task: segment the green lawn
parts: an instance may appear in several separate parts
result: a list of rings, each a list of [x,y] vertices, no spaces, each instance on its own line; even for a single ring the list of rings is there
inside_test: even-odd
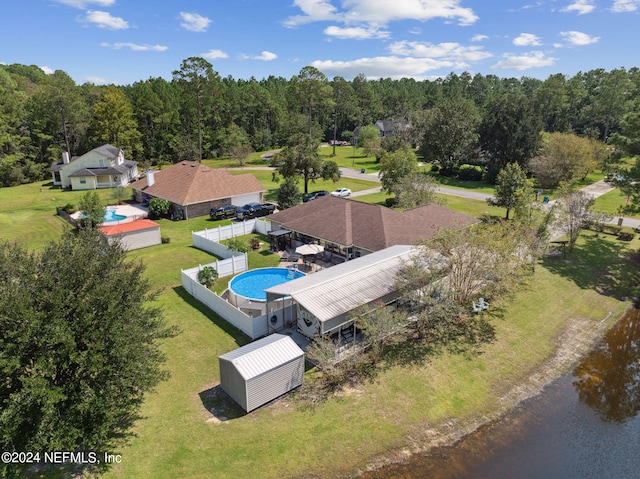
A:
[[[588,234],[580,241],[574,254],[569,259],[551,258],[541,262],[529,283],[508,302],[493,302],[491,312],[497,340],[483,346],[480,355],[422,354],[416,351],[412,360],[390,364],[373,381],[355,385],[349,394],[334,397],[312,408],[303,407],[290,396],[247,415],[230,406],[225,413],[229,419],[221,422],[206,408],[223,403],[216,386],[220,378],[216,357],[249,341],[184,293],[181,287],[166,288],[160,298],[168,321],[181,327],[181,335],[164,343],[171,378],[147,398],[134,440],[119,450],[124,461],[107,474],[108,478],[184,477],[205,478],[250,477],[259,469],[261,478],[302,477],[343,477],[366,463],[368,459],[423,437],[423,432],[453,418],[462,421],[495,416],[497,404],[508,407],[502,400],[514,383],[524,380],[553,353],[568,319],[581,318],[587,328],[598,323],[612,310],[611,322],[626,306],[619,298],[626,286],[604,288],[608,275],[624,273],[627,246],[607,236],[596,238]],[[149,264],[149,275],[160,275],[153,270],[165,267]]]
[[[455,422],[473,422],[492,417],[512,406],[506,399],[514,386],[528,379],[554,352],[569,322],[577,319],[586,331],[594,329],[605,316],[611,325],[629,304],[620,298],[633,295],[640,278],[628,251],[640,248],[640,240],[625,244],[608,235],[585,234],[570,257],[552,257],[539,262],[529,283],[507,300],[493,300],[489,313],[496,340],[482,346],[476,355],[413,349],[389,362],[372,381],[355,384],[349,390],[311,408],[298,402],[293,394],[249,414],[244,414],[216,388],[219,381],[218,356],[246,343],[250,340],[190,297],[180,286],[180,269],[211,262],[214,257],[191,246],[191,232],[227,223],[204,217],[177,222],[160,220],[162,236],[170,238],[170,243],[130,252],[130,258],[144,261],[151,284],[161,292],[158,299],[168,323],[180,327],[179,336],[162,342],[171,378],[148,395],[131,441],[111,453],[122,453],[122,461],[104,476],[108,478],[219,478],[254,477],[258,470],[261,478],[304,477],[347,477],[371,459],[397,449],[422,444],[431,437],[425,432]],[[0,189],[0,238],[19,241],[32,249],[40,248],[48,239],[56,238],[66,226],[55,214],[55,205],[77,202],[83,192],[62,192],[43,183]],[[447,196],[447,206],[477,217],[485,213],[503,217],[504,210],[481,203]],[[250,266],[275,264],[277,257],[264,250],[250,253]],[[385,195],[379,194],[358,198],[373,202],[384,201]],[[224,407],[224,419],[209,412],[212,406]],[[354,180],[353,188],[367,189],[367,185]],[[306,373],[307,382],[316,374],[312,369]],[[108,202],[108,191],[100,190],[101,197]],[[258,170],[259,175],[271,174]]]
[[[595,199],[594,209],[606,212],[614,216],[619,216],[619,208],[625,206],[627,196],[619,189],[617,188]],[[633,215],[625,214],[625,216],[636,218],[640,218],[640,215]]]

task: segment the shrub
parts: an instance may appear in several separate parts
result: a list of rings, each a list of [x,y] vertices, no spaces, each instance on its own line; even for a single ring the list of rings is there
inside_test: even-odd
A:
[[[64,212],[68,214],[72,214],[76,212],[77,210],[77,208],[72,204],[68,203],[61,208]]]
[[[440,165],[435,163],[431,165],[431,167],[430,171],[433,172],[438,172],[440,169]]]
[[[171,238],[167,236],[162,236],[161,239],[161,243],[164,244],[169,244],[171,240]]]
[[[250,247],[247,241],[245,241],[237,237],[235,237],[228,240],[226,245],[231,249],[242,253],[246,253],[250,251]]]
[[[398,203],[395,197],[389,197],[391,198],[386,198],[385,203],[386,206],[390,208],[395,207],[397,204]]]
[[[460,167],[458,173],[458,177],[460,180],[475,181],[481,181],[483,176],[483,170],[481,167],[465,164]]]
[[[159,198],[152,198],[149,203],[149,214],[151,219],[157,219],[162,217],[166,217],[169,211],[171,205],[169,201]]]
[[[631,241],[635,238],[635,234],[632,228],[628,227],[622,227],[618,233],[617,236],[619,240],[626,241]]]
[[[198,282],[208,288],[213,284],[218,277],[218,273],[216,269],[210,266],[205,266],[198,272],[197,277]]]

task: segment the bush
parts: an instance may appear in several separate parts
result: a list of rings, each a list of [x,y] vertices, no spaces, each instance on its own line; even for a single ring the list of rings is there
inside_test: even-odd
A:
[[[459,167],[455,166],[442,166],[439,170],[439,175],[441,176],[454,178],[457,177],[459,171]]]
[[[622,227],[618,233],[617,236],[619,240],[624,241],[631,241],[634,239],[635,235],[634,231],[632,228],[628,227]]]
[[[394,207],[397,205],[397,201],[395,197],[389,197],[391,198],[386,198],[385,203],[386,206],[390,208]]]
[[[170,237],[166,236],[162,236],[161,239],[161,243],[164,244],[169,244],[171,240]]]
[[[473,181],[481,181],[483,176],[483,170],[481,167],[465,164],[460,167],[458,173],[458,177],[460,180]]]
[[[151,219],[157,219],[162,217],[166,217],[169,211],[171,205],[169,201],[159,198],[152,198],[149,203],[149,215]]]
[[[76,212],[77,210],[77,208],[72,204],[68,203],[62,207],[61,210],[68,214],[72,214]]]
[[[213,283],[218,279],[218,273],[216,269],[210,266],[205,266],[198,272],[197,277],[198,282],[205,286],[205,287],[210,288]]]
[[[620,226],[614,225],[605,225],[602,232],[613,235],[618,235],[622,228]]]
[[[431,165],[431,167],[430,171],[433,172],[438,172],[440,169],[440,165],[435,163]]]
[[[232,250],[237,251],[242,253],[246,253],[250,251],[250,247],[247,241],[245,241],[237,237],[233,237],[227,241],[226,246]]]

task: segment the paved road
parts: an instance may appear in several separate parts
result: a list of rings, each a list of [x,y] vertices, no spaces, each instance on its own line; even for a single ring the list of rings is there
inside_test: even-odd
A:
[[[483,201],[486,201],[489,196],[485,193],[476,192],[462,189],[443,187],[436,188],[438,193]],[[341,175],[346,178],[361,179],[373,182],[379,183],[380,181],[377,173],[361,173],[357,170],[345,167],[340,167]],[[603,180],[602,180],[581,189],[594,197],[600,196],[614,189],[614,188]],[[351,197],[356,197],[379,192],[381,191],[381,187],[377,187],[358,191],[352,193]],[[640,220],[637,219],[624,217],[622,225],[636,228],[640,228]],[[259,167],[248,165],[242,169],[253,169],[270,170],[274,168],[267,166]],[[618,224],[619,217],[615,216],[609,224]],[[555,201],[548,202],[548,207],[553,205]],[[274,152],[267,152],[271,154]]]
[[[490,196],[485,193],[482,193],[461,189],[445,187],[440,186],[435,190],[439,193],[452,196],[456,196],[484,201]],[[380,182],[380,180],[377,173],[364,173],[364,174],[350,168],[341,167],[340,170],[343,177],[358,179],[361,179],[374,182]],[[351,195],[352,197],[375,193],[381,191],[381,187],[374,188],[355,192]]]

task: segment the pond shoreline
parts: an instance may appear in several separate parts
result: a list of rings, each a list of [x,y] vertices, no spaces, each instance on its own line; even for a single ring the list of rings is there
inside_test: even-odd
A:
[[[557,339],[557,346],[551,356],[532,372],[526,380],[512,384],[507,393],[500,397],[494,409],[488,414],[473,416],[460,421],[453,419],[443,422],[423,433],[426,441],[402,448],[391,450],[370,460],[365,467],[350,477],[367,478],[369,474],[388,466],[408,463],[413,456],[426,454],[435,448],[451,446],[482,427],[499,420],[512,410],[527,400],[541,394],[544,388],[571,371],[588,352],[601,341],[606,333],[624,317],[625,311],[617,317],[610,311],[595,326],[591,321],[573,318],[568,321]]]

